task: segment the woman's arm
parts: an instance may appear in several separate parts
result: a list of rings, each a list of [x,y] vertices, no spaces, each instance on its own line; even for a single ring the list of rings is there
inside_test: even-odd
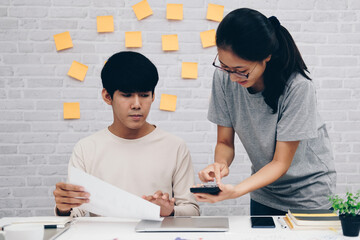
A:
[[[236,186],[230,185],[219,184],[221,191],[218,195],[214,196],[209,194],[195,194],[198,201],[203,202],[216,202],[228,199],[236,198],[241,196],[272,183],[281,177],[286,173],[290,166],[300,141],[282,142],[278,141],[277,143],[273,160],[262,168],[257,172],[237,185]]]

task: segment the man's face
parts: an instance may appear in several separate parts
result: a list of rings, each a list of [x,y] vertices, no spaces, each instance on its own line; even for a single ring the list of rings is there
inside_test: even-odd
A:
[[[114,117],[114,122],[117,128],[120,128],[126,130],[139,130],[145,125],[147,116],[148,116],[152,102],[154,101],[154,97],[151,90],[147,92],[125,93],[118,90],[114,93],[112,100],[110,97],[110,104],[108,101],[110,96],[106,91],[104,100],[109,104],[112,105]],[[104,89],[103,91],[103,98],[104,96]]]

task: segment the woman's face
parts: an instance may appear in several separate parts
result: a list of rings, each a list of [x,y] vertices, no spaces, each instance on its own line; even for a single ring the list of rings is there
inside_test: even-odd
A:
[[[254,92],[258,92],[263,91],[264,87],[263,76],[266,66],[266,63],[271,59],[271,55],[265,59],[261,61],[248,61],[241,58],[236,55],[230,50],[226,50],[218,48],[218,60],[220,65],[223,69],[228,70],[232,72],[237,72],[235,73],[230,73],[230,77],[231,81],[236,82],[242,86],[246,88],[250,89]],[[248,78],[242,76],[240,75],[247,75]]]

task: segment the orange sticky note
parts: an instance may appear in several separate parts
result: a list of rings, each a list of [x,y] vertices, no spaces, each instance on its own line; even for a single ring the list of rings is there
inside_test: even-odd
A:
[[[198,63],[194,62],[183,62],[182,65],[182,78],[189,79],[196,79],[198,76]]]
[[[167,4],[167,8],[166,17],[167,19],[176,20],[182,20],[183,18],[183,4]]]
[[[224,6],[220,5],[213,4],[209,3],[208,6],[207,14],[206,19],[219,22],[223,19],[224,10]]]
[[[86,75],[88,68],[89,67],[76,61],[73,61],[73,62],[68,72],[68,74],[69,76],[81,81],[83,81]]]
[[[142,36],[140,31],[136,31],[132,32],[125,32],[125,45],[127,48],[136,47],[142,47]]]
[[[79,102],[70,102],[68,103],[63,103],[63,115],[64,119],[80,119],[80,106]]]
[[[174,51],[179,50],[178,37],[177,33],[172,35],[162,35],[162,47],[163,51]]]
[[[150,6],[146,0],[144,0],[132,6],[134,12],[138,20],[141,20],[153,14],[153,12]]]
[[[97,16],[97,32],[114,32],[114,23],[113,16]]]
[[[161,95],[160,106],[160,110],[171,111],[175,111],[176,109],[176,105],[177,97],[176,95],[162,94]]]
[[[54,39],[57,51],[59,51],[65,49],[72,48],[73,46],[72,40],[69,32],[67,32],[69,31],[54,35]]]
[[[214,29],[206,31],[200,33],[201,40],[203,48],[209,47],[211,46],[215,46],[216,44],[216,33]]]

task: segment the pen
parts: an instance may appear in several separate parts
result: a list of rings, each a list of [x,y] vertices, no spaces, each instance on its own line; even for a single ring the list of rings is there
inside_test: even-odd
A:
[[[283,219],[280,217],[277,218],[279,223],[280,223],[281,228],[285,229],[286,227],[287,229],[287,226]]]

